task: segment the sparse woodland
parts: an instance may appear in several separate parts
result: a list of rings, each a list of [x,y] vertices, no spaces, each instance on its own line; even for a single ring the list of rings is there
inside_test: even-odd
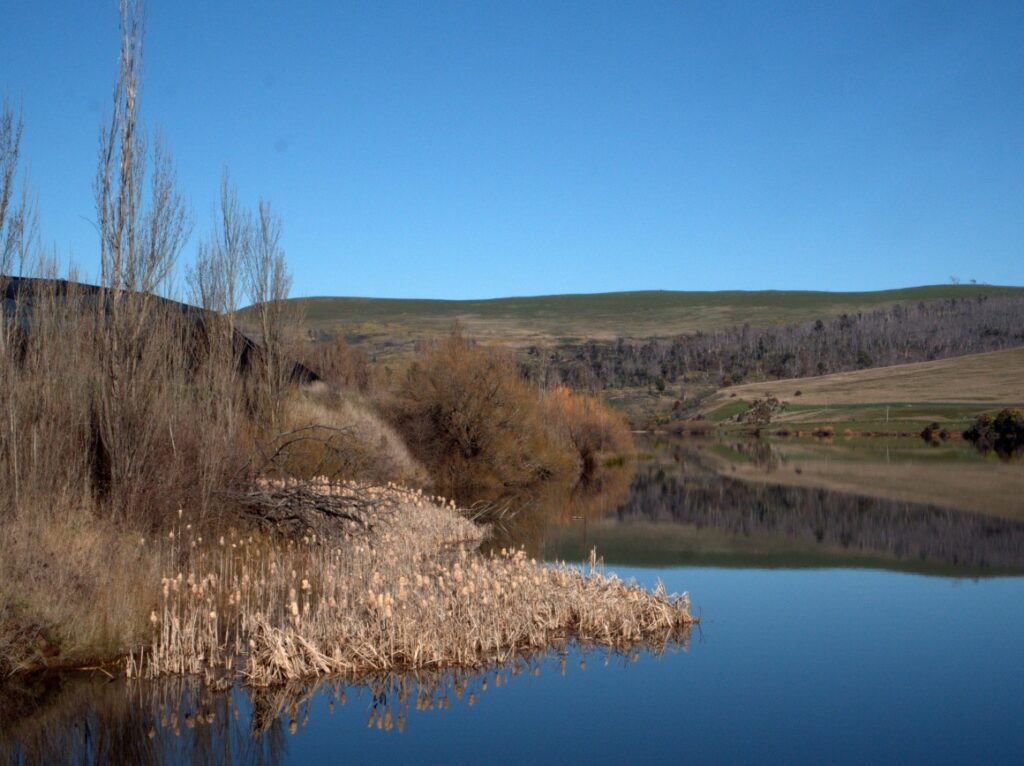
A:
[[[695,377],[721,385],[775,378],[807,377],[867,368],[933,360],[1024,345],[1024,297],[981,297],[974,299],[950,299],[848,314],[805,323],[757,328],[745,326],[719,331],[644,341],[591,342],[580,347],[559,349],[546,354],[537,349],[522,363],[526,374],[545,385],[562,384],[593,390],[634,386],[662,386]]]

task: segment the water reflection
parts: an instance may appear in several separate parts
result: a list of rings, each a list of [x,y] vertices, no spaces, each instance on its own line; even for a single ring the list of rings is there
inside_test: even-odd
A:
[[[543,556],[546,539],[553,528],[566,527],[579,520],[605,517],[614,513],[629,500],[635,468],[631,465],[609,467],[588,478],[568,487],[562,486],[548,486],[543,493],[509,498],[508,504],[518,510],[513,517],[492,522],[491,538],[484,547],[496,550],[509,546],[516,547],[524,546],[532,556]],[[586,560],[589,549],[573,560]]]
[[[890,466],[915,489],[973,458],[982,478],[1014,495],[1014,474],[997,461],[984,461],[963,445],[928,448],[916,443],[871,448],[748,442],[739,444],[643,444],[652,457],[563,492],[533,499],[516,523],[499,529],[500,541],[526,544],[537,555],[583,561],[594,545],[612,569],[652,584],[663,577],[670,590],[692,590],[706,614],[706,638],[684,662],[655,662],[652,657],[687,646],[650,647],[626,656],[569,646],[483,670],[388,675],[259,689],[214,689],[194,679],[135,684],[98,677],[40,676],[16,679],[0,689],[0,763],[279,763],[378,757],[400,762],[486,757],[499,731],[515,727],[498,760],[615,762],[677,759],[793,762],[829,760],[956,762],[1020,752],[1021,610],[1022,578],[961,578],[1024,571],[1024,519],[974,513],[919,500],[867,495],[814,484],[837,479],[813,466],[831,461],[858,480]],[[606,662],[631,671],[600,674],[586,668]],[[956,578],[911,577],[880,570],[907,570]],[[974,730],[985,720],[991,731],[972,740],[960,733]],[[792,735],[793,721],[803,721],[806,742]],[[909,746],[903,731],[923,732]],[[949,614],[958,615],[958,630],[949,630]],[[954,688],[957,705],[946,703]]]
[[[158,684],[133,684],[100,676],[77,677],[55,676],[33,679],[30,686],[16,686],[17,680],[4,687],[4,725],[0,731],[0,759],[12,764],[59,763],[92,764],[134,763],[279,763],[284,741],[281,726],[271,727],[259,738],[250,737],[239,713],[237,695],[215,691],[194,678],[176,679]]]
[[[403,734],[418,715],[457,707],[471,708],[487,693],[495,694],[525,679],[535,679],[542,674],[555,677],[586,670],[589,663],[629,665],[640,659],[640,650],[626,654],[568,646],[558,650],[519,658],[513,662],[472,671],[455,670],[378,675],[353,680],[335,679],[262,688],[233,687],[216,689],[195,678],[170,679],[157,682],[113,680],[103,676],[40,676],[12,681],[1,688],[0,762],[16,764],[55,763],[96,764],[119,763],[194,763],[275,764],[287,760],[290,741],[310,724],[311,716],[330,717],[341,707],[349,708],[344,725],[378,730],[382,736]],[[672,644],[653,654],[685,648]]]
[[[1024,464],[1024,445],[1019,444],[1011,447],[1003,445],[990,446],[976,443],[975,448],[982,456],[993,459],[997,459],[1005,463]]]
[[[1024,571],[1024,521],[963,511],[933,504],[844,492],[817,486],[792,485],[733,478],[727,465],[713,458],[713,451],[679,444],[660,450],[657,459],[639,464],[624,499],[613,511],[586,515],[570,526],[556,513],[541,535],[543,552],[550,558],[580,559],[594,545],[608,562],[640,565],[693,564],[728,566],[802,567],[807,566],[869,566],[912,569],[935,573],[1014,573]],[[758,478],[778,470],[786,456],[767,443],[753,442],[728,447],[758,469]]]

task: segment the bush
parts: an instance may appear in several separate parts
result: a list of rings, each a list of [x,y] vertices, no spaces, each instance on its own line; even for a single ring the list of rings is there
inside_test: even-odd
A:
[[[383,387],[383,376],[381,370],[373,365],[362,350],[353,347],[340,335],[325,340],[315,341],[309,340],[296,344],[294,351],[295,358],[318,375],[325,382],[337,388],[367,394],[375,393]]]
[[[1007,408],[1000,411],[994,416],[986,414],[979,416],[969,429],[964,432],[964,437],[984,448],[1010,451],[1024,447],[1024,409],[1016,408],[1012,409]]]
[[[473,345],[455,330],[449,338],[426,349],[421,359],[411,364],[390,400],[383,407],[388,418],[405,440],[415,458],[427,466],[440,493],[464,501],[493,498],[511,490],[571,472],[572,464],[545,426],[543,408],[537,391],[521,379],[513,362],[502,353]]]
[[[579,471],[584,476],[592,476],[601,460],[628,452],[632,446],[632,438],[625,420],[621,414],[611,409],[595,396],[580,392],[574,392],[566,387],[559,387],[546,393],[544,399],[546,421],[557,437],[575,456],[579,463]]]

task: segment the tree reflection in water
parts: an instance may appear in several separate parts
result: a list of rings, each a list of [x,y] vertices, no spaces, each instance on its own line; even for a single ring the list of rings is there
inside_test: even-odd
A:
[[[576,540],[557,524],[547,527],[546,553],[553,558],[578,558],[596,544],[599,554],[618,564],[693,564],[686,556],[698,550],[705,564],[757,566],[757,556],[737,553],[771,553],[771,566],[842,565],[902,564],[962,571],[967,574],[1024,572],[1024,521],[897,499],[875,497],[812,486],[788,485],[734,478],[692,445],[675,445],[637,466],[624,500],[611,511],[583,518],[586,535]],[[768,443],[756,442],[729,446],[733,452],[769,471],[779,467],[779,457]],[[647,530],[644,536],[630,534],[637,530]],[[817,551],[820,558],[807,559]],[[659,558],[658,547],[666,548]]]
[[[0,762],[16,764],[55,763],[98,764],[196,763],[275,764],[286,759],[290,737],[301,734],[313,715],[330,715],[337,705],[365,705],[367,727],[400,736],[418,712],[444,710],[457,704],[472,706],[483,693],[504,688],[522,678],[549,673],[565,674],[570,648],[584,669],[588,658],[597,658],[607,664],[629,664],[639,659],[641,648],[625,653],[566,646],[545,653],[522,657],[511,663],[472,671],[454,670],[368,676],[357,680],[340,678],[271,687],[215,689],[197,677],[150,681],[111,680],[105,676],[37,676],[0,687]],[[643,648],[656,654],[686,648],[684,644]]]

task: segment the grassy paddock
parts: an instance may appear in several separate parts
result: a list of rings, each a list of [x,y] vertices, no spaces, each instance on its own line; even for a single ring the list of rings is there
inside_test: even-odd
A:
[[[751,401],[770,395],[778,397],[785,406],[784,411],[773,415],[771,425],[804,429],[830,425],[838,434],[847,429],[859,432],[895,433],[916,432],[929,423],[936,422],[952,431],[962,431],[979,415],[1006,404],[1024,402],[1024,347],[934,361],[863,370],[811,378],[769,381],[723,389],[708,400],[701,410],[708,419],[721,422],[727,420],[748,406]]]
[[[925,405],[956,403],[991,406],[995,404],[1024,402],[1024,347],[1000,351],[957,357],[935,361],[868,369],[809,378],[770,381],[742,385],[722,390],[708,403],[708,407],[719,406],[734,395],[747,401],[771,394],[790,404],[827,406],[902,403]]]

